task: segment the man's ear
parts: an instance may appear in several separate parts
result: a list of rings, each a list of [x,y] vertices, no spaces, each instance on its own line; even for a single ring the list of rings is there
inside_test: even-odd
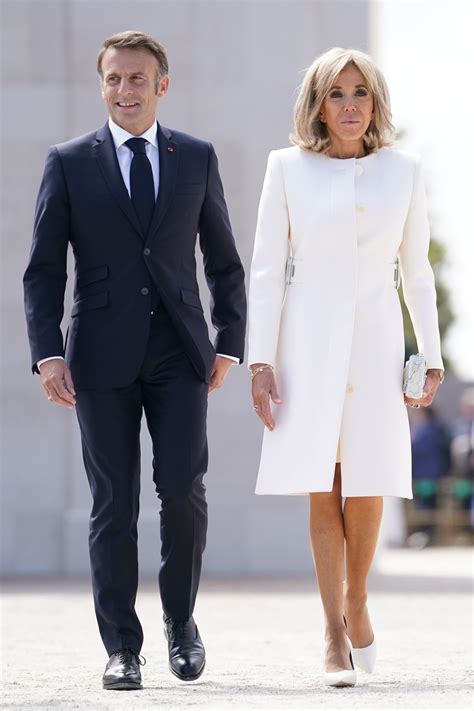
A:
[[[167,75],[161,79],[157,84],[156,93],[158,97],[163,97],[168,91],[170,84],[170,77]]]

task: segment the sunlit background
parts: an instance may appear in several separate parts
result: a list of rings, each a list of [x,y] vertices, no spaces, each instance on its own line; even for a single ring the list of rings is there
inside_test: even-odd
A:
[[[400,1],[389,0],[372,4],[372,51],[383,69],[389,84],[395,123],[404,133],[402,145],[422,155],[425,169],[433,233],[447,249],[444,276],[451,298],[455,319],[443,343],[458,376],[467,381],[474,380],[474,297],[473,276],[474,254],[474,144],[472,126],[474,114],[474,94],[472,90],[472,29],[474,21],[473,3],[440,0]]]

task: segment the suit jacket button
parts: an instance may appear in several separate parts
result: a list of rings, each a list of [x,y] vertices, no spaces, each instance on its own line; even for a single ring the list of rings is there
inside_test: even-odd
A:
[[[151,250],[149,248],[145,248],[143,251],[144,256],[149,256],[151,254]]]
[[[346,388],[346,393],[348,394],[352,394],[354,391],[354,387],[353,385],[349,383]]]
[[[149,289],[145,287],[144,286],[141,290],[141,294],[145,296],[149,294]]]

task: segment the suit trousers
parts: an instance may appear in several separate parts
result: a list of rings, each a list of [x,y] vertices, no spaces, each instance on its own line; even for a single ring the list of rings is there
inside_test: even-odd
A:
[[[109,655],[118,648],[129,647],[139,653],[143,640],[143,631],[135,609],[138,580],[137,535],[140,483],[140,428],[143,410],[153,446],[153,479],[160,501],[161,562],[159,584],[164,616],[185,621],[192,615],[200,577],[202,556],[206,544],[207,510],[203,477],[207,469],[208,455],[206,428],[208,387],[197,375],[184,349],[179,336],[165,310],[161,306],[151,317],[149,343],[138,379],[125,387],[113,389],[78,390],[76,400],[76,410],[81,432],[84,463],[93,499],[90,523],[89,545],[95,610],[102,639]]]

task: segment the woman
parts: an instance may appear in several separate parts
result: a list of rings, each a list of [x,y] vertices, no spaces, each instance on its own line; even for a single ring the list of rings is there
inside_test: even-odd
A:
[[[375,662],[375,640],[367,607],[367,578],[373,558],[382,514],[383,496],[412,498],[409,424],[405,405],[429,406],[443,377],[433,272],[428,261],[429,230],[424,190],[418,158],[389,147],[393,131],[388,93],[383,76],[370,57],[358,51],[334,48],[316,59],[307,72],[295,106],[292,147],[270,152],[259,210],[250,286],[250,363],[254,409],[266,427],[256,494],[310,494],[310,537],[325,617],[325,685],[352,686],[357,682],[353,663],[371,673]],[[415,402],[402,394],[404,347],[402,316],[397,294],[399,262],[405,298],[415,329],[419,351],[426,357],[427,374],[423,397]]]

